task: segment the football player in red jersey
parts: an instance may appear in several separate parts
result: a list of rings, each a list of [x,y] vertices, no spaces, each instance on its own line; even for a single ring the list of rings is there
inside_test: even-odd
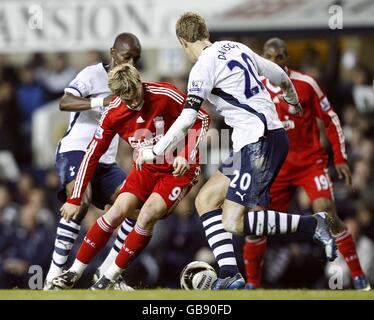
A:
[[[370,286],[361,268],[352,236],[338,216],[335,207],[332,186],[327,167],[328,156],[320,143],[320,132],[317,118],[322,121],[326,129],[327,136],[332,146],[335,167],[339,178],[344,178],[346,185],[351,185],[351,172],[347,164],[347,157],[345,149],[345,138],[337,115],[330,104],[327,98],[313,78],[305,74],[288,68],[288,52],[286,43],[278,38],[272,38],[264,44],[264,57],[276,63],[287,72],[295,88],[304,112],[302,116],[298,115],[294,107],[286,103],[283,98],[283,93],[280,88],[275,86],[267,79],[263,81],[276,106],[279,117],[287,131],[290,145],[289,153],[283,165],[270,190],[272,199],[271,208],[284,212],[288,211],[293,196],[297,187],[302,187],[308,195],[314,212],[324,211],[328,213],[332,219],[332,230],[335,235],[339,251],[343,256],[351,272],[355,289],[368,290]],[[252,238],[247,237],[244,246],[243,251],[247,280],[247,288],[256,288],[260,286],[261,276],[261,268],[266,248],[266,237]]]
[[[156,163],[145,164],[140,171],[134,165],[125,181],[113,206],[88,231],[79,250],[75,261],[71,268],[53,280],[53,284],[62,289],[73,287],[89,263],[104,246],[115,229],[128,217],[137,218],[137,223],[126,239],[115,261],[91,288],[102,289],[112,288],[117,278],[132,260],[150,241],[155,223],[172,211],[175,207],[197,181],[200,170],[198,144],[205,135],[209,125],[209,116],[202,110],[198,115],[199,120],[192,128],[175,158],[173,156],[174,148],[164,157],[157,159]],[[169,83],[142,83],[138,71],[128,63],[113,69],[109,74],[109,87],[116,96],[108,108],[104,111],[97,130],[87,150],[79,170],[72,193],[61,209],[61,213],[67,221],[78,214],[82,196],[100,158],[116,134],[126,141],[138,152],[145,148],[151,148],[165,133],[180,114],[186,95]],[[141,208],[137,217],[133,216],[137,208]]]

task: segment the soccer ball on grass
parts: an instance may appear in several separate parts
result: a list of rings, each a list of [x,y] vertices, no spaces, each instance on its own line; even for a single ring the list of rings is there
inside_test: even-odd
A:
[[[193,261],[184,267],[180,275],[180,285],[182,289],[189,290],[204,290],[211,289],[212,283],[217,279],[217,275],[213,267],[207,263],[202,261]]]

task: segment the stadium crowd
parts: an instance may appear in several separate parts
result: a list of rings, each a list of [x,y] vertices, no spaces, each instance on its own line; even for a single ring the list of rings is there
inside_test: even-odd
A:
[[[29,270],[30,265],[40,265],[46,273],[53,249],[55,231],[59,216],[60,204],[56,197],[59,186],[59,180],[53,168],[42,170],[33,165],[31,145],[31,120],[34,112],[47,103],[60,98],[65,88],[78,71],[70,63],[66,54],[54,54],[53,68],[49,68],[43,54],[34,54],[26,64],[21,66],[10,63],[7,55],[0,55],[0,288],[28,288]],[[309,49],[297,69],[311,75],[317,79],[326,92],[340,118],[345,135],[349,164],[353,173],[353,187],[347,187],[337,177],[331,162],[330,173],[333,178],[335,195],[338,213],[348,226],[357,242],[359,256],[370,282],[374,284],[374,200],[372,196],[374,188],[374,105],[359,99],[361,90],[370,87],[373,91],[372,74],[363,66],[356,66],[350,81],[344,81],[339,78],[332,82],[327,77],[323,64],[318,62],[318,54]],[[158,224],[150,245],[126,271],[126,279],[130,285],[142,287],[160,286],[174,288],[179,287],[179,273],[186,264],[193,260],[204,260],[213,264],[214,258],[208,247],[201,224],[194,208],[194,199],[202,180],[181,203],[172,215]],[[326,288],[329,271],[320,248],[305,239],[297,237],[275,237],[270,241],[264,269],[264,287],[282,288],[288,287]],[[311,213],[309,202],[305,193],[300,189],[293,206],[294,211]],[[107,249],[100,255],[80,283],[81,288],[90,284],[92,274],[101,260],[110,249],[112,242]],[[119,152],[119,164],[128,169],[133,157],[122,143]],[[81,232],[81,236],[102,212],[92,207]],[[99,52],[90,52],[87,56],[86,66],[102,59]],[[185,91],[186,78],[169,78],[164,80],[174,82],[180,89]],[[236,238],[238,263],[242,263],[242,239]],[[225,128],[221,119],[215,117],[211,127]],[[203,167],[204,177],[208,177],[213,170],[208,164]],[[345,286],[350,287],[349,273],[346,269]],[[322,135],[325,148],[329,150],[327,139]],[[344,267],[344,262],[339,259],[334,263]]]

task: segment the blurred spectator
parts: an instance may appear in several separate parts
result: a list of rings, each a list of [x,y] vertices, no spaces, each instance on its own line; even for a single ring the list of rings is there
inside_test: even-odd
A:
[[[108,64],[108,60],[104,53],[103,53],[99,51],[92,50],[87,53],[87,65],[92,65],[97,64],[101,62],[105,64]]]
[[[58,176],[54,169],[50,169],[46,174],[44,182],[45,188],[45,194],[47,207],[51,210],[53,215],[56,222],[60,219],[60,212],[59,210],[62,204],[57,198],[57,194],[60,188],[60,181]]]
[[[38,79],[46,90],[48,100],[52,100],[60,98],[62,95],[64,90],[75,76],[77,72],[68,62],[67,56],[63,53],[58,53],[60,54],[56,54],[52,62],[52,68],[48,69],[43,68],[38,71]]]
[[[16,90],[17,106],[19,109],[21,120],[20,124],[23,144],[23,148],[21,148],[22,158],[25,162],[30,163],[32,162],[31,138],[31,122],[33,113],[46,102],[44,89],[36,80],[36,73],[34,69],[29,66],[27,66],[20,70],[20,75],[21,83],[18,85]]]
[[[19,116],[17,112],[17,108],[15,96],[15,90],[14,86],[11,82],[7,81],[0,81],[0,150],[8,150],[17,155],[19,150],[18,143],[20,142],[19,135]]]
[[[16,197],[16,201],[21,204],[26,204],[28,200],[30,192],[34,188],[35,184],[34,178],[31,174],[23,172],[21,175],[19,180],[17,184]]]
[[[49,229],[53,231],[56,222],[53,215],[50,210],[46,207],[46,199],[45,194],[43,189],[39,188],[34,188],[32,189],[31,189],[28,196],[27,205],[30,205],[38,211],[38,222],[42,223],[44,225]]]
[[[8,58],[6,55],[0,54],[0,80],[12,83],[13,85],[17,84],[18,80],[17,70],[14,66],[9,63]]]
[[[353,79],[353,86],[352,93],[356,107],[360,113],[365,114],[369,114],[374,115],[374,92],[372,86],[372,76],[369,70],[366,67],[360,66],[354,70]]]
[[[17,212],[18,207],[16,204],[12,202],[9,188],[4,184],[0,184],[0,224],[4,226],[4,227],[11,226],[14,224],[17,219],[18,211]]]
[[[36,74],[35,69],[28,66],[26,66],[20,70],[20,75],[21,83],[17,87],[16,93],[17,101],[17,105],[21,112],[23,123],[23,130],[25,134],[30,134],[30,128],[32,115],[35,110],[45,103],[45,96],[44,91],[42,87],[36,80]]]
[[[302,55],[302,59],[298,68],[301,71],[309,75],[315,79],[316,79],[318,83],[323,83],[322,79],[322,73],[323,65],[321,59],[318,52],[314,47],[310,46],[304,50],[304,51]]]
[[[11,288],[15,287],[24,288],[28,288],[28,282],[29,276],[28,271],[30,266],[34,265],[38,265],[45,269],[48,265],[51,250],[53,246],[53,240],[50,233],[46,227],[38,222],[40,210],[31,205],[26,205],[21,208],[19,222],[13,231],[11,235],[8,235],[6,246],[3,247],[0,253],[1,260],[0,269],[0,288]]]

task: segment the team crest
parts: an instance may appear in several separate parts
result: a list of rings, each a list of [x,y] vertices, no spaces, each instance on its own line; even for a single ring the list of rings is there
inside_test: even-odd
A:
[[[158,129],[160,129],[164,127],[165,123],[162,116],[157,116],[159,117],[156,117],[153,119],[155,128]]]

